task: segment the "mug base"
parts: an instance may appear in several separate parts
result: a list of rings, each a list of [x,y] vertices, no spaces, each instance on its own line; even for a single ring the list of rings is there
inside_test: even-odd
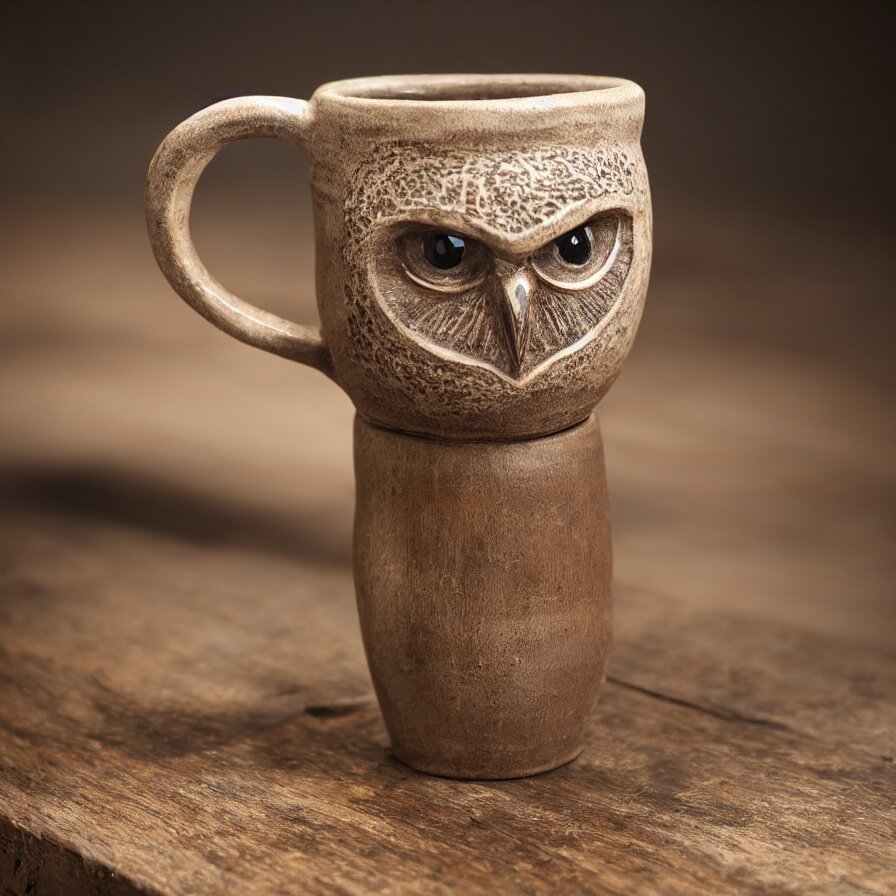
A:
[[[582,744],[571,752],[558,758],[532,764],[507,767],[491,767],[487,766],[473,767],[443,765],[437,762],[429,763],[424,760],[405,758],[393,749],[393,755],[399,762],[415,771],[429,775],[448,779],[461,780],[496,781],[526,778],[548,773],[569,764],[579,757],[584,749]]]

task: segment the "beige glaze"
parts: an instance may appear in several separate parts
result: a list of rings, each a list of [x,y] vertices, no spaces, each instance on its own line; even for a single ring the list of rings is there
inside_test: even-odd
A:
[[[307,101],[272,97],[248,97],[225,101],[193,115],[166,138],[153,160],[147,180],[147,222],[159,265],[177,292],[216,326],[248,343],[315,367],[335,378],[364,417],[385,426],[445,438],[515,439],[551,433],[586,419],[616,377],[634,338],[646,294],[651,254],[651,221],[648,182],[639,144],[645,98],[637,84],[616,78],[548,75],[495,76],[451,75],[361,79],[324,85]],[[296,325],[241,301],[217,282],[199,260],[189,235],[189,204],[200,173],[222,145],[249,137],[276,137],[306,148],[311,158],[317,246],[317,290],[322,332]],[[408,227],[430,227],[460,232],[485,246],[487,276],[473,288],[447,297],[415,283],[401,266],[397,245]],[[533,255],[572,228],[601,215],[619,218],[619,236],[600,279],[586,289],[565,289],[543,279],[532,265]],[[529,290],[523,314],[505,297],[523,283]],[[524,347],[508,345],[507,320],[526,336]]]

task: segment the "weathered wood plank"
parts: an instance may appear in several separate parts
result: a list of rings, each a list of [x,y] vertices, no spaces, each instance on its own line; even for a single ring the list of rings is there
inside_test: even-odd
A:
[[[706,613],[706,608],[687,601],[622,585],[617,627],[617,648],[611,674],[617,683],[687,703],[720,717],[772,725],[839,747],[866,751],[877,758],[896,755],[896,656],[886,651],[872,650],[827,636],[810,636],[772,619],[762,621],[733,613]]]
[[[347,568],[316,569],[153,538],[130,538],[109,525],[84,525],[72,544],[69,520],[42,520],[39,530],[21,525],[5,531],[20,560],[3,582],[0,816],[43,840],[48,856],[60,845],[100,868],[162,893],[379,892],[400,890],[638,892],[886,892],[895,885],[894,765],[880,754],[873,693],[855,714],[839,679],[876,682],[880,713],[893,712],[883,697],[894,668],[886,656],[869,652],[826,667],[829,644],[720,614],[706,622],[704,651],[693,644],[694,613],[675,599],[621,588],[618,644],[613,670],[581,760],[547,777],[499,784],[468,784],[419,776],[391,759],[364,667]],[[819,728],[792,716],[812,689],[832,710]],[[796,658],[803,662],[804,690],[790,691]]]
[[[333,386],[221,339],[161,291],[139,217],[90,221],[82,207],[75,214],[16,220],[0,250],[9,288],[3,307],[0,405],[0,884],[12,893],[304,893],[308,892],[887,893],[896,891],[892,503],[891,353],[878,350],[887,327],[842,334],[888,301],[889,241],[857,221],[852,264],[840,271],[814,264],[842,247],[840,229],[789,246],[788,266],[770,261],[782,238],[771,223],[697,215],[658,242],[657,273],[638,347],[603,412],[616,548],[617,647],[582,759],[548,777],[497,784],[464,784],[419,776],[390,760],[362,655],[351,585],[351,409]],[[245,283],[274,296],[288,278],[283,271],[244,268]],[[288,257],[297,237],[279,224],[258,234]],[[792,288],[811,296],[811,314],[773,298]],[[314,308],[308,290],[285,314],[311,322]],[[44,264],[49,242],[67,249],[57,265]],[[770,264],[743,266],[744,253]]]

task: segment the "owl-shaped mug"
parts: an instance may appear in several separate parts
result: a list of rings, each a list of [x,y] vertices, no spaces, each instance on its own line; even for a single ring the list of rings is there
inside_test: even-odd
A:
[[[318,89],[309,101],[253,96],[226,101],[196,114],[166,137],[151,164],[147,184],[147,223],[159,265],[177,292],[211,322],[242,341],[314,367],[336,380],[357,408],[354,436],[357,491],[353,559],[355,590],[367,659],[394,753],[419,771],[462,778],[510,778],[547,771],[578,756],[605,671],[611,638],[611,545],[603,451],[595,407],[618,373],[635,335],[646,291],[651,253],[649,189],[639,142],[645,97],[637,85],[616,78],[542,75],[498,76],[451,75],[374,78],[331,83]],[[200,173],[222,145],[245,137],[276,137],[307,148],[311,158],[320,331],[294,325],[228,293],[202,266],[189,236],[189,207]]]
[[[246,97],[224,101],[194,115],[170,133],[154,157],[146,183],[149,234],[160,266],[177,292],[213,324],[245,342],[325,371],[347,392],[363,419],[390,428],[446,439],[516,439],[556,432],[587,418],[618,373],[634,338],[646,293],[651,253],[649,186],[639,143],[645,98],[637,84],[617,78],[555,75],[482,76],[447,75],[381,77],[334,82],[318,88],[309,101],[272,97]],[[320,332],[291,323],[238,299],[215,280],[198,258],[189,234],[189,203],[201,172],[223,144],[249,137],[275,137],[306,148],[311,158]]]

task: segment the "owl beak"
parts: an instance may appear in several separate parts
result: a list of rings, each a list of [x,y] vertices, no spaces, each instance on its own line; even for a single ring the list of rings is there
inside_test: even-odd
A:
[[[529,272],[522,268],[509,275],[501,278],[501,314],[508,348],[513,359],[517,376],[522,366],[528,340],[529,332],[530,301],[534,291],[534,282]]]

